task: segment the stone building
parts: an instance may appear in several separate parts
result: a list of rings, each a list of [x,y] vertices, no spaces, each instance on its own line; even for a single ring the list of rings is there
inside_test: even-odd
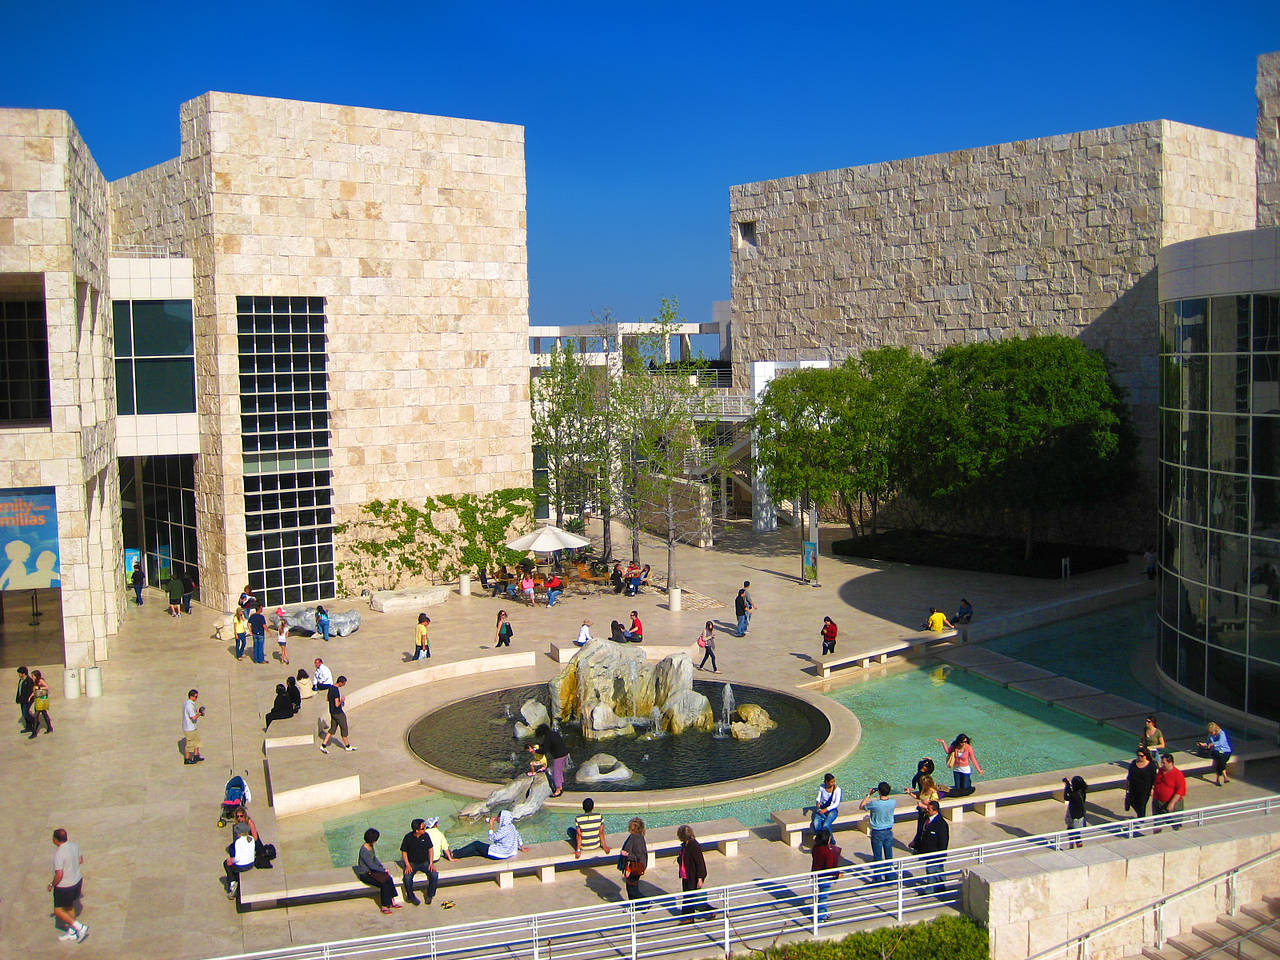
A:
[[[735,384],[755,391],[777,367],[838,362],[872,347],[903,344],[931,354],[949,345],[987,339],[1048,333],[1072,335],[1107,354],[1133,409],[1149,493],[1154,487],[1156,426],[1157,256],[1165,244],[1255,226],[1255,190],[1266,189],[1255,177],[1255,143],[1247,138],[1160,120],[738,185],[730,190],[732,265],[731,345]],[[1121,536],[1124,546],[1141,549],[1153,531],[1149,524]]]
[[[194,572],[203,602],[228,608],[247,582],[270,605],[332,598],[343,544],[333,528],[370,500],[485,491],[530,483],[529,347],[523,129],[512,125],[210,92],[180,107],[180,156],[114,182],[106,183],[66,112],[0,109],[0,520],[1,527],[35,516],[54,539],[6,548],[0,655],[7,660],[83,665],[107,658],[106,640],[117,628],[134,559],[154,586],[173,570]],[[31,594],[46,627],[24,635],[15,625]]]

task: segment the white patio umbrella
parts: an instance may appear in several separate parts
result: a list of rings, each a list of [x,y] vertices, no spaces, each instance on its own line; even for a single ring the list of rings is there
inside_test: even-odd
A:
[[[559,550],[589,546],[590,540],[548,524],[535,531],[517,538],[506,545],[511,549],[521,551],[531,551],[543,553],[549,553]]]

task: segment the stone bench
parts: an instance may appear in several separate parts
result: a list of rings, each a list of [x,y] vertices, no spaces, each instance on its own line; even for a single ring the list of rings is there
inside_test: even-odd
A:
[[[377,591],[372,594],[370,604],[372,610],[383,613],[404,610],[416,610],[426,607],[445,603],[452,591],[451,586],[434,586],[411,590],[389,591]]]
[[[624,835],[619,835],[611,846],[612,854],[596,851],[575,858],[572,847],[562,840],[533,845],[527,850],[508,860],[491,860],[472,857],[454,862],[438,859],[436,863],[440,885],[495,880],[501,889],[513,889],[515,875],[537,874],[543,883],[555,882],[557,869],[571,869],[615,863]],[[351,867],[310,871],[282,879],[280,870],[251,870],[241,875],[237,896],[241,909],[263,909],[305,902],[376,894],[376,889],[362,882]],[[750,832],[735,818],[692,824],[700,845],[706,847],[713,844],[727,857],[737,856],[739,842],[747,838]],[[647,831],[648,869],[654,869],[658,855],[674,854],[681,847],[674,826]],[[393,877],[401,888],[401,869],[388,862]],[[424,888],[429,880],[420,874],[415,880],[414,889]]]
[[[687,653],[692,657],[696,647],[692,644],[682,646],[678,645],[653,645],[645,643],[624,645],[643,650],[647,661],[658,661],[679,653]],[[560,664],[569,663],[581,648],[573,641],[553,641],[549,643],[548,654],[552,660]]]
[[[960,638],[964,643],[964,631],[953,629],[938,632],[932,631],[921,631],[897,638],[875,648],[843,656],[833,656],[823,659],[815,659],[814,663],[822,679],[829,679],[834,670],[856,663],[864,668],[868,668],[873,662],[884,664],[890,656],[902,654],[939,642]]]

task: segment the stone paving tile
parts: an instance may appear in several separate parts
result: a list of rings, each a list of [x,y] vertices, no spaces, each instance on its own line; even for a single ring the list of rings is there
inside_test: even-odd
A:
[[[1104,692],[1089,685],[1062,676],[1051,676],[1047,678],[1008,683],[1009,688],[1052,703],[1060,699],[1100,694]]]
[[[1019,681],[1046,680],[1056,676],[1052,672],[1036,666],[1018,661],[1012,661],[1008,663],[999,663],[981,664],[968,667],[968,671],[999,684],[1006,685]]]
[[[1089,718],[1100,721],[1131,717],[1143,716],[1152,712],[1150,707],[1138,702],[1112,694],[1102,694],[1057,700],[1054,705]]]
[[[1017,662],[1014,658],[990,649],[980,646],[960,646],[937,651],[936,658],[946,663],[967,668],[983,664],[1005,664]]]

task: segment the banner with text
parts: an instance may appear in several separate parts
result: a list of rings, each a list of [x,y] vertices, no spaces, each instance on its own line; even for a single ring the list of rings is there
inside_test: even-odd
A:
[[[0,590],[16,590],[60,586],[58,534],[55,489],[51,487],[0,488],[0,550],[4,551],[0,564]]]

